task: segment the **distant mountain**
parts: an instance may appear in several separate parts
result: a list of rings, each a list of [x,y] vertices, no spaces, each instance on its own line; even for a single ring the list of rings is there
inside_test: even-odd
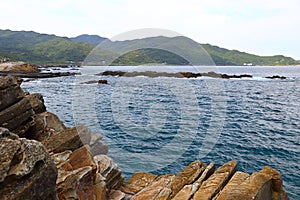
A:
[[[85,43],[72,41],[68,38],[64,37],[59,37],[54,35],[42,34],[30,31],[20,31],[0,30],[0,57],[6,57],[10,58],[14,60],[18,60],[40,64],[57,63],[66,63],[70,61],[77,62],[81,62],[95,46]]]
[[[71,38],[70,39],[70,40],[78,42],[81,42],[90,44],[96,46],[103,41],[107,39],[108,38],[101,37],[97,35],[92,35],[84,34],[79,36]]]
[[[103,61],[111,59],[112,65],[138,65],[148,63],[162,63],[176,65],[196,64],[200,62],[205,65],[213,61],[218,65],[242,65],[246,64],[259,65],[284,65],[299,64],[296,60],[281,55],[275,56],[259,56],[234,50],[230,50],[207,44],[200,44],[186,37],[155,37],[142,39],[122,41],[117,41],[113,42],[97,35],[81,35],[75,38],[59,37],[54,35],[42,34],[30,31],[22,31],[0,30],[0,57],[5,57],[17,60],[39,64],[63,64],[72,62],[79,63],[83,61],[100,41],[102,50],[92,51],[98,53],[94,56],[96,60],[98,56],[103,57]],[[122,56],[115,59],[117,54]],[[137,49],[134,51],[129,51],[132,49]],[[194,63],[189,63],[192,59]]]

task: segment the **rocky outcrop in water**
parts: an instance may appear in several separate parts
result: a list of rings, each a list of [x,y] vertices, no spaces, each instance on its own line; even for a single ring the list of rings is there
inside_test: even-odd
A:
[[[252,78],[252,75],[246,74],[236,75],[222,74],[214,72],[203,73],[183,72],[174,73],[164,72],[149,71],[141,72],[134,71],[134,72],[114,71],[105,71],[96,75],[105,76],[115,76],[134,77],[138,76],[157,77],[166,77],[185,78],[194,78],[201,77],[220,78],[224,79],[237,78]]]
[[[288,198],[282,186],[282,179],[279,173],[274,169],[267,167],[251,175],[238,171],[238,163],[234,161],[229,161],[215,171],[215,164],[211,163],[207,165],[199,161],[194,161],[177,174],[157,175],[145,172],[137,172],[125,182],[121,171],[116,163],[107,155],[108,147],[101,141],[102,137],[89,131],[86,126],[66,127],[54,113],[47,112],[41,94],[29,94],[20,89],[21,79],[9,76],[0,77],[0,199],[42,199],[67,199],[90,200],[125,200],[129,199],[136,200],[212,200],[233,200],[237,199],[276,200],[284,200]]]

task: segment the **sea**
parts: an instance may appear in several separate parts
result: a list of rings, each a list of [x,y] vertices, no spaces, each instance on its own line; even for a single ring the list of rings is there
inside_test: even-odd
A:
[[[120,167],[126,178],[138,171],[145,171],[158,174],[177,173],[194,160],[200,160],[208,164],[213,161],[217,167],[231,160],[238,160],[238,170],[251,174],[262,169],[266,164],[278,170],[282,176],[284,187],[290,199],[300,200],[300,70],[300,66],[169,66],[139,66],[135,67],[117,66],[112,67],[104,66],[82,66],[78,68],[60,68],[55,71],[65,71],[80,72],[81,75],[65,77],[38,79],[22,83],[23,89],[31,93],[38,93],[43,94],[47,110],[56,114],[67,126],[82,125],[88,126],[90,131],[104,136],[102,141],[109,146],[109,154]],[[137,71],[196,72],[206,72],[213,71],[218,73],[235,74],[251,74],[253,78],[231,79],[203,78],[177,78],[159,77],[153,78],[142,76],[132,77],[102,76],[101,73],[107,70]],[[86,81],[106,79],[109,84],[87,84]],[[275,75],[283,76],[287,79],[269,79],[265,77]]]

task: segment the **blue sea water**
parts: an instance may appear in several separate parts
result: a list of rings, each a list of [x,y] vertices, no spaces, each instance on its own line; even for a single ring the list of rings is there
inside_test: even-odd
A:
[[[80,124],[88,125],[91,131],[101,134],[104,142],[110,146],[109,154],[119,165],[127,177],[134,171],[148,171],[159,174],[166,173],[177,173],[190,162],[199,159],[205,163],[214,162],[219,166],[232,159],[239,162],[239,170],[249,173],[260,170],[266,165],[273,167],[281,173],[286,191],[291,199],[300,199],[300,157],[300,67],[260,67],[256,66],[252,67],[203,67],[197,68],[189,66],[185,67],[173,67],[172,71],[198,71],[202,72],[213,71],[231,74],[252,74],[254,78],[240,79],[217,79],[207,78],[185,79],[158,77],[160,78],[136,77],[132,78],[120,77],[98,76],[93,75],[106,69],[99,67],[85,67],[81,69],[83,75],[70,77],[61,77],[34,81],[23,83],[23,88],[32,93],[41,93],[44,97],[46,106],[48,110],[58,115],[63,122],[69,126]],[[97,84],[80,84],[86,80],[107,79],[109,84],[105,85]],[[271,80],[263,77],[277,75],[288,77],[284,80]],[[133,71],[146,69],[126,67],[113,67],[113,69]],[[166,71],[170,70],[159,66],[155,71]]]

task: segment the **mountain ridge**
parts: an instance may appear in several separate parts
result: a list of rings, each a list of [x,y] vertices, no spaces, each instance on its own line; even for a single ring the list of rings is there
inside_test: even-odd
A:
[[[213,45],[207,44],[201,44],[183,36],[170,38],[165,36],[164,39],[157,37],[140,39],[136,40],[117,41],[113,42],[106,38],[101,36],[84,34],[71,38],[58,36],[51,34],[43,34],[32,31],[21,31],[1,30],[0,28],[0,57],[7,57],[16,60],[20,60],[37,64],[50,64],[81,63],[95,47],[99,43],[104,41],[107,42],[108,50],[113,48],[118,51],[121,49],[131,49],[129,47],[140,46],[144,43],[150,44],[155,43],[159,46],[174,45],[179,45],[185,50],[179,53],[186,55],[193,54],[194,56],[201,51],[201,47],[209,54],[216,65],[242,65],[246,64],[259,65],[294,65],[299,63],[292,58],[281,55],[271,56],[260,56],[236,50],[231,50]],[[165,52],[160,52],[159,50],[155,53],[148,51],[144,51],[143,53],[147,58],[147,62],[161,62]],[[139,58],[141,62],[132,62],[132,65],[137,64],[143,64],[143,58]],[[149,58],[148,53],[152,54],[153,58]],[[125,59],[129,59],[124,55],[121,56]],[[126,66],[126,61],[122,63]],[[163,40],[160,44],[159,40]],[[181,65],[179,61],[177,65]],[[172,64],[177,64],[173,62]]]

